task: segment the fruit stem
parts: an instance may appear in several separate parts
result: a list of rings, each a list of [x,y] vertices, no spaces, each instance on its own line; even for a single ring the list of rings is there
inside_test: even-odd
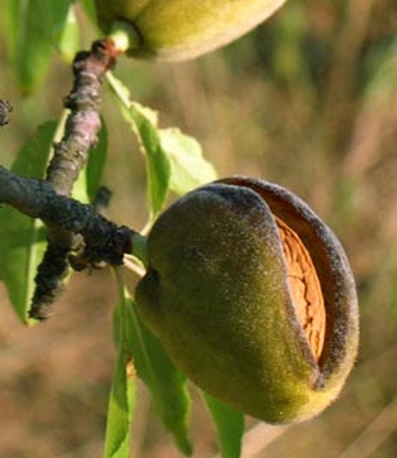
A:
[[[117,20],[112,24],[112,28],[108,38],[112,40],[118,52],[125,53],[127,50],[139,48],[141,40],[137,32],[132,24],[126,21],[122,20]]]

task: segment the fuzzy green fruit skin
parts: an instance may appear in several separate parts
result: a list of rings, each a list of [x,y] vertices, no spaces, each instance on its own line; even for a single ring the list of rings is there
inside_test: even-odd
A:
[[[137,287],[136,298],[139,310],[146,322],[163,343],[176,365],[200,387],[237,410],[270,423],[300,422],[319,413],[336,398],[355,360],[358,338],[357,298],[351,272],[342,248],[331,231],[302,201],[284,189],[263,181],[234,177],[203,187],[184,196],[163,213],[153,227],[148,239],[149,269]],[[275,209],[294,222],[297,211],[304,233],[310,226],[310,239],[319,245],[317,263],[331,262],[330,272],[321,272],[337,282],[325,299],[331,309],[327,315],[327,337],[320,363],[316,362],[295,313],[287,283],[281,245],[274,217]]]
[[[141,45],[136,49],[131,49],[129,53],[132,56],[167,61],[174,61],[191,59],[224,45],[238,38],[271,16],[286,0],[138,0],[95,0],[98,21],[104,32],[108,34],[115,20],[126,20],[133,25],[141,39]]]

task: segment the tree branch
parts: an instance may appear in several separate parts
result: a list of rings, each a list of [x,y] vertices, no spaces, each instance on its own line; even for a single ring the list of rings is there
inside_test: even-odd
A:
[[[87,160],[90,148],[96,144],[98,131],[100,127],[100,118],[99,113],[101,101],[100,90],[105,74],[115,63],[116,58],[120,53],[111,39],[102,39],[94,42],[90,51],[79,52],[74,59],[73,66],[74,81],[72,89],[68,96],[64,98],[64,107],[70,110],[65,126],[65,132],[62,140],[54,145],[54,154],[47,170],[46,179],[57,193],[66,196],[70,196],[74,183],[77,179]],[[37,287],[34,294],[31,312],[32,317],[42,319],[48,314],[54,300],[59,294],[62,288],[63,280],[67,275],[69,264],[69,254],[79,241],[74,235],[74,230],[68,228],[64,220],[61,224],[57,218],[48,218],[40,216],[48,225],[48,245],[36,278]]]
[[[58,194],[49,182],[20,176],[0,166],[0,202],[10,205],[22,213],[32,218],[40,218],[47,226],[54,224],[62,230],[75,234],[80,234],[84,239],[84,250],[76,259],[80,262],[71,264],[77,271],[89,266],[104,262],[114,265],[122,265],[124,253],[132,253],[132,238],[136,232],[125,226],[119,226],[97,213],[93,206],[81,203],[69,197]],[[51,303],[57,295],[53,283],[58,283],[58,278],[53,276],[53,266],[60,268],[67,262],[65,256],[69,255],[70,250],[66,253],[54,244],[52,250],[47,251],[45,260],[39,268],[39,274],[36,279],[37,289],[35,294],[40,294],[42,301],[48,294],[47,301],[41,302],[39,307],[34,308],[37,303],[33,297],[32,316],[38,319],[45,319],[49,315]]]

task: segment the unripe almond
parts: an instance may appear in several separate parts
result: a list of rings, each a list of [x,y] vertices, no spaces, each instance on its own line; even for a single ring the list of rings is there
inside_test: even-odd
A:
[[[136,48],[130,50],[129,54],[134,57],[171,61],[190,59],[215,49],[240,37],[272,15],[286,0],[153,0],[95,0],[98,21],[103,30],[108,33],[115,21],[123,20],[129,22],[140,39],[140,45]]]
[[[200,188],[181,198],[158,218],[148,237],[149,268],[137,288],[136,297],[140,313],[165,346],[174,362],[201,388],[238,410],[271,423],[301,421],[319,413],[337,397],[355,361],[358,342],[358,311],[354,279],[342,246],[333,233],[303,201],[282,187],[264,181],[241,177],[230,177]]]

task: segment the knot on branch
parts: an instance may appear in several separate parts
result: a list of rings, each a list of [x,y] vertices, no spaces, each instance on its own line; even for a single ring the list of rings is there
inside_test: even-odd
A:
[[[116,266],[123,263],[124,254],[132,252],[132,244],[131,242],[133,231],[127,227],[123,226],[119,227],[115,226],[103,233],[102,228],[98,227],[93,228],[90,236],[86,238],[84,247],[81,253],[77,254],[72,254],[69,258],[70,264],[75,271],[80,271],[90,267],[96,267],[104,263]]]

